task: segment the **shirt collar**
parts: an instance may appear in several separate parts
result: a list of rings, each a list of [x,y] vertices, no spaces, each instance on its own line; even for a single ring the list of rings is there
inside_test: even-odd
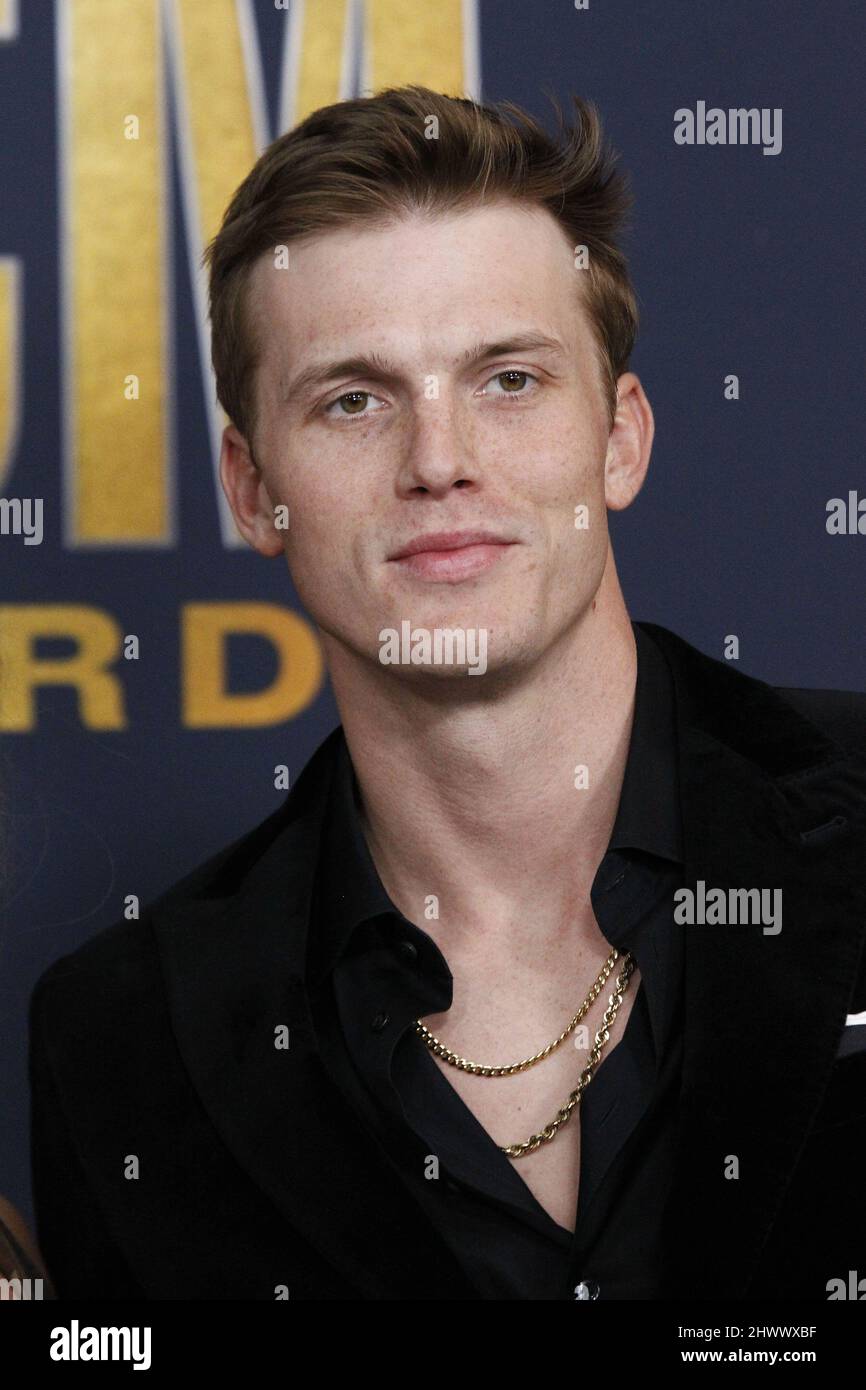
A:
[[[665,657],[657,645],[638,623],[632,622],[637,651],[637,675],[633,724],[619,805],[608,849],[640,849],[678,863],[683,859],[683,841],[678,780],[675,700],[672,676]]]
[[[677,774],[675,708],[673,681],[664,654],[635,621],[632,625],[637,649],[637,674],[634,717],[620,800],[607,852],[635,848],[676,863],[682,862],[682,828]],[[314,948],[319,972],[331,969],[345,949],[356,927],[362,922],[387,913],[402,917],[381,882],[362,830],[357,781],[345,738],[340,734],[331,791],[325,817],[316,871]]]

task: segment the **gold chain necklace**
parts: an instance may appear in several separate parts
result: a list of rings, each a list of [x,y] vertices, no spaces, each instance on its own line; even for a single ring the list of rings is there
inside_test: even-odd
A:
[[[473,1063],[451,1051],[427,1029],[420,1019],[415,1021],[415,1028],[431,1051],[447,1063],[470,1073],[487,1076],[503,1076],[515,1074],[542,1060],[558,1047],[572,1031],[594,1001],[608,978],[619,954],[614,948],[584,1001],[568,1026],[557,1039],[541,1051],[520,1062],[501,1066],[488,1066]]]
[[[623,958],[623,966],[589,1054],[589,1060],[580,1077],[577,1085],[552,1121],[526,1141],[498,1147],[510,1157],[519,1158],[551,1141],[570,1118],[598,1065],[604,1048],[610,1037],[610,1028],[618,1011],[635,965],[629,952]],[[523,1070],[550,1054],[570,1033],[598,994],[619,956],[619,951],[613,950],[598,978],[568,1028],[548,1047],[522,1062],[500,1067],[493,1067],[474,1064],[447,1049],[419,1020],[415,1020],[415,1027],[430,1050],[450,1064],[473,1074],[488,1076],[510,1075]]]

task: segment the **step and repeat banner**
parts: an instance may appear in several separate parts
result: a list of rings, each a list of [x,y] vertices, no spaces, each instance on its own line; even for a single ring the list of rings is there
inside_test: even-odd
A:
[[[634,363],[656,413],[656,441],[648,481],[632,509],[611,519],[618,567],[632,616],[665,624],[710,653],[775,684],[866,689],[863,238],[861,71],[864,19],[854,0],[823,6],[759,0],[434,0],[0,0],[0,1050],[0,1188],[30,1216],[25,1017],[34,979],[51,961],[152,899],[173,881],[272,811],[337,718],[315,628],[296,598],[284,560],[265,561],[239,539],[216,473],[224,419],[213,392],[201,256],[233,192],[264,146],[320,105],[409,82],[484,100],[511,99],[551,123],[550,92],[567,108],[571,92],[595,100],[637,199],[627,249],[640,300],[642,327]]]

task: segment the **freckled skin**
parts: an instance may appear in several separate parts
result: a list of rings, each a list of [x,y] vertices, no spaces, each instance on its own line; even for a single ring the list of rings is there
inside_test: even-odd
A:
[[[564,234],[545,212],[505,204],[435,221],[408,218],[386,229],[332,231],[291,249],[291,270],[276,270],[269,255],[261,258],[252,276],[252,308],[263,350],[256,382],[260,422],[254,448],[262,479],[245,477],[232,437],[222,467],[250,542],[271,556],[284,548],[298,595],[324,634],[329,661],[337,644],[377,662],[380,629],[409,617],[417,626],[487,626],[489,672],[537,660],[589,606],[603,576],[608,546],[605,507],[627,506],[643,480],[641,466],[610,437],[595,343],[582,305],[580,277]],[[454,587],[411,584],[384,561],[397,544],[420,532],[476,527],[517,534],[521,542],[489,576]],[[372,351],[387,355],[399,369],[398,381],[349,377],[298,401],[281,399],[284,382],[307,360]],[[529,350],[460,372],[452,363],[469,344],[535,329],[563,342],[564,359]],[[287,533],[273,530],[270,504],[287,503],[291,520]],[[356,400],[321,411],[347,390],[372,393],[358,415]],[[574,528],[574,507],[586,503],[593,523],[586,532]],[[438,379],[438,399],[424,398],[430,375]],[[524,372],[534,379],[507,382],[496,373]],[[427,668],[423,680],[454,674]],[[419,678],[415,667],[401,678]]]

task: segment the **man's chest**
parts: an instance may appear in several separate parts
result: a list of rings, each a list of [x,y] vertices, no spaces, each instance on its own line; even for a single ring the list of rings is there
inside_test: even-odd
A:
[[[570,1035],[546,1058],[511,1076],[489,1077],[462,1070],[431,1053],[438,1068],[490,1138],[499,1147],[523,1144],[551,1127],[554,1135],[520,1156],[507,1158],[538,1202],[557,1224],[570,1231],[575,1229],[580,1182],[581,1154],[581,1102],[570,1107],[567,1120],[562,1115],[587,1065],[610,998],[609,988],[594,1003],[583,1019],[586,1031]],[[594,1078],[623,1037],[640,983],[640,973],[635,967],[592,1074]],[[522,1059],[489,1054],[489,1044],[485,1055],[468,1053],[469,1060],[498,1065]],[[535,1036],[556,1036],[556,1024],[540,1016]],[[449,1034],[443,1024],[446,1043]]]

